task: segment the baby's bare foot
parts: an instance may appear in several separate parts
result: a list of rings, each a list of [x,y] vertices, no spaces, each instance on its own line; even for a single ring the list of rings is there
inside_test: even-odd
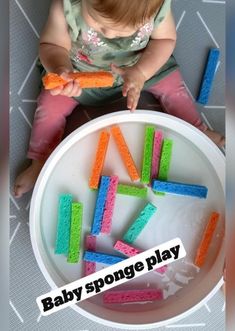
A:
[[[31,165],[17,177],[15,182],[14,189],[14,194],[16,198],[20,198],[24,194],[28,192],[33,188],[39,174],[43,166],[44,162],[33,160]]]
[[[225,146],[225,137],[219,133],[215,131],[208,129],[204,132],[219,148],[220,146],[220,148]]]

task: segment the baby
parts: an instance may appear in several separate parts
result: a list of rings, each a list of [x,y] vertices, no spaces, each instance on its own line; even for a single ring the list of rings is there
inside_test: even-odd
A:
[[[92,105],[104,104],[122,95],[127,98],[127,108],[131,111],[136,110],[141,90],[146,90],[158,99],[164,111],[190,123],[205,133],[219,146],[224,145],[224,138],[218,133],[210,130],[202,121],[191,98],[187,92],[177,64],[172,54],[176,43],[176,29],[171,10],[171,0],[52,0],[48,19],[40,38],[39,58],[46,71],[59,74],[68,81],[67,85],[49,91],[42,89],[37,101],[37,105],[27,157],[32,160],[31,165],[17,177],[14,189],[15,196],[20,197],[25,193],[32,189],[43,165],[50,154],[61,141],[66,123],[66,118],[78,104]],[[112,71],[115,75],[115,82],[112,88],[88,89],[81,90],[78,83],[68,78],[67,73],[74,71],[97,71],[99,70]]]

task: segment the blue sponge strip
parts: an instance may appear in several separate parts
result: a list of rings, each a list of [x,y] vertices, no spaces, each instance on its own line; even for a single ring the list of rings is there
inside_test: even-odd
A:
[[[208,103],[209,95],[212,88],[212,85],[216,70],[217,65],[219,58],[220,53],[219,49],[211,49],[209,53],[208,59],[203,78],[201,85],[200,91],[199,95],[197,99],[197,102],[202,104],[204,105]]]
[[[61,194],[59,198],[58,218],[57,229],[56,241],[55,248],[55,254],[68,254],[70,237],[71,216],[72,208],[72,195],[70,194]]]
[[[153,180],[152,186],[153,190],[160,192],[170,193],[179,195],[190,196],[201,198],[205,198],[207,197],[208,189],[204,186],[181,183],[167,181]]]
[[[113,255],[106,254],[98,252],[89,251],[85,251],[84,257],[83,258],[85,261],[92,262],[107,264],[108,265],[112,265],[127,259],[127,257],[121,257]]]
[[[110,177],[106,176],[102,176],[97,198],[96,203],[95,210],[92,227],[91,230],[91,234],[96,236],[97,234],[98,236],[101,230],[103,216],[105,204],[107,197],[108,190],[110,183]]]
[[[149,220],[156,211],[157,209],[153,204],[149,203],[148,203],[142,211],[138,217],[123,236],[123,240],[128,243],[133,243],[141,232],[148,222]]]

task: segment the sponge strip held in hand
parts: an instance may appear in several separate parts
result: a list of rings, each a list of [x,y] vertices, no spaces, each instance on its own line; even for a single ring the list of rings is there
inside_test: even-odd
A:
[[[68,254],[69,247],[70,229],[71,220],[72,204],[72,195],[70,194],[61,194],[59,198],[58,216],[57,231],[55,249],[55,254]]]
[[[83,88],[91,88],[106,87],[110,87],[112,86],[114,82],[114,78],[111,72],[97,71],[99,72],[74,72],[68,73],[69,78],[77,81],[78,82],[80,87]],[[60,76],[54,73],[47,73],[42,79],[43,84],[45,89],[49,90],[52,89],[65,85],[69,82]]]
[[[124,235],[123,238],[124,241],[128,243],[133,243],[141,232],[157,209],[153,204],[150,203],[149,202],[141,212],[137,218]]]

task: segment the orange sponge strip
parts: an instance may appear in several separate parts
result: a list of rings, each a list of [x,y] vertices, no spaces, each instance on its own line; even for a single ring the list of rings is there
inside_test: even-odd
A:
[[[109,72],[99,71],[101,72],[72,72],[68,74],[71,79],[78,81],[79,84],[81,88],[111,87],[113,85],[114,79],[113,75]],[[69,82],[58,75],[53,73],[48,73],[42,78],[43,84],[45,89],[49,90],[58,87],[67,83]]]
[[[111,131],[116,143],[121,156],[124,163],[131,179],[133,181],[139,180],[140,178],[136,167],[129,150],[123,135],[119,126],[113,126],[111,129]]]
[[[218,213],[214,212],[213,211],[208,222],[206,228],[204,232],[203,237],[199,246],[197,252],[194,264],[199,267],[201,268],[203,265],[204,264],[207,252],[212,239],[213,234],[215,230],[218,220],[220,215]]]
[[[95,161],[93,166],[91,175],[89,181],[89,187],[92,189],[97,189],[99,185],[99,182],[104,163],[108,145],[109,141],[110,135],[106,130],[103,130],[100,135],[99,141],[96,153]]]

